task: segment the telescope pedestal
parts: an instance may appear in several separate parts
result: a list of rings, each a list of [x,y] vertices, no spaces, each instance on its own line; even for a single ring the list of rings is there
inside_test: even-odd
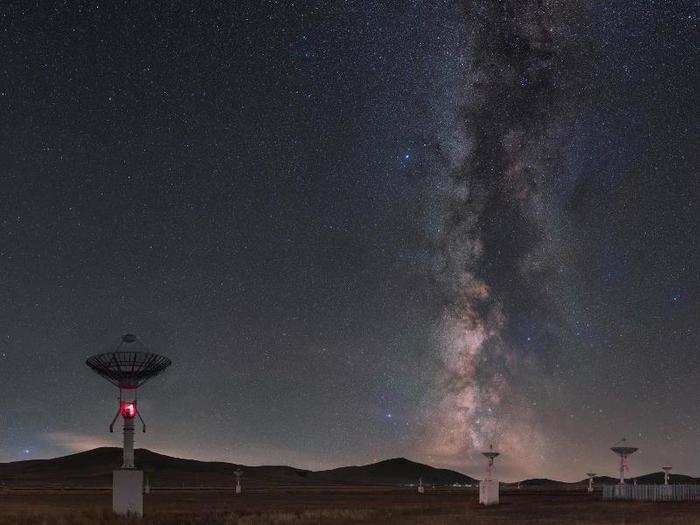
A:
[[[113,471],[113,510],[115,514],[122,515],[126,515],[143,517],[143,471],[135,469],[121,469]]]
[[[498,480],[486,479],[480,482],[479,487],[479,503],[487,506],[490,505],[494,505],[499,503],[499,484]]]

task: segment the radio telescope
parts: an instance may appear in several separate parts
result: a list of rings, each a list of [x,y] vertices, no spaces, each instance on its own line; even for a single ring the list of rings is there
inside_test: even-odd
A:
[[[239,469],[233,472],[236,477],[236,481],[235,492],[236,495],[240,495],[242,493],[241,480],[243,473],[243,471]]]
[[[589,477],[588,490],[588,492],[591,493],[593,492],[593,486],[594,478],[596,475],[596,473],[589,473],[591,472],[585,474]]]
[[[132,334],[124,334],[114,352],[92,355],[86,361],[86,365],[98,374],[119,388],[119,404],[117,412],[109,427],[111,433],[119,415],[123,420],[123,460],[121,469],[113,471],[113,511],[118,514],[133,514],[141,516],[143,512],[143,472],[134,468],[134,420],[137,416],[142,424],[143,433],[147,428],[137,406],[137,389],[150,379],[164,371],[172,362],[164,356],[148,352],[145,346]]]
[[[628,460],[629,456],[638,450],[638,447],[633,447],[627,446],[626,442],[626,438],[623,438],[610,449],[620,457],[620,468],[619,466],[620,479],[619,483],[624,485],[625,475],[625,471],[629,470]]]
[[[482,453],[488,460],[486,475],[479,485],[479,503],[486,505],[493,505],[499,503],[499,483],[497,479],[492,479],[494,466],[494,460],[501,454],[493,450],[493,445],[490,445],[489,451],[483,452]]]
[[[668,485],[669,483],[670,473],[672,469],[672,466],[663,466],[662,469],[664,472],[664,485]]]

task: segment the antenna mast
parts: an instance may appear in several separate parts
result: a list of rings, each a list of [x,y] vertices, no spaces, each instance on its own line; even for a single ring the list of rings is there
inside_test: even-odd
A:
[[[593,492],[593,486],[594,478],[596,475],[596,473],[592,473],[590,472],[585,474],[589,477],[588,488],[588,492],[591,493]]]
[[[672,469],[672,466],[663,466],[662,469],[664,472],[664,485],[668,485],[669,483],[670,473]]]
[[[625,472],[629,470],[628,457],[639,449],[636,447],[631,447],[626,445],[626,438],[623,438],[610,449],[620,457],[619,478],[619,484],[624,484],[625,480]]]
[[[239,469],[233,472],[236,477],[236,481],[235,492],[236,495],[240,495],[242,492],[241,480],[243,473],[243,471]]]
[[[98,374],[119,388],[119,403],[117,412],[108,429],[113,432],[115,422],[121,416],[123,420],[123,454],[122,469],[113,472],[113,510],[118,514],[131,514],[142,515],[143,493],[143,472],[134,468],[134,433],[136,416],[141,422],[143,432],[146,432],[146,425],[138,409],[137,396],[137,389],[150,379],[161,373],[171,365],[171,361],[166,357],[148,352],[145,346],[132,334],[124,334],[115,351],[93,355],[86,360],[86,365]]]
[[[481,453],[488,461],[486,475],[479,485],[479,502],[485,505],[499,504],[499,483],[497,479],[493,479],[494,461],[500,454],[500,453],[493,450],[493,445],[490,445],[489,450]]]

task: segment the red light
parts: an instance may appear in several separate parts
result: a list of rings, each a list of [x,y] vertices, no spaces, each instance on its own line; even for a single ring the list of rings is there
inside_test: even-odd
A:
[[[130,419],[135,417],[137,413],[135,403],[131,402],[121,402],[120,409],[120,414],[126,419]]]

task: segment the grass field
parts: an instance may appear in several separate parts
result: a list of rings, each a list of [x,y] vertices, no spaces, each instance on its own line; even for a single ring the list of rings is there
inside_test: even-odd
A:
[[[502,493],[500,505],[487,508],[477,506],[475,491],[441,491],[419,495],[410,490],[366,489],[298,490],[283,492],[245,494],[237,497],[228,492],[212,490],[160,490],[144,497],[144,520],[119,519],[110,514],[111,496],[109,490],[7,490],[0,493],[0,525],[88,525],[113,525],[131,523],[162,525],[211,524],[242,525],[287,524],[342,524],[357,523],[449,525],[456,524],[490,525],[501,524],[635,524],[688,525],[700,524],[700,503],[602,502],[599,495],[571,492],[514,491]]]

